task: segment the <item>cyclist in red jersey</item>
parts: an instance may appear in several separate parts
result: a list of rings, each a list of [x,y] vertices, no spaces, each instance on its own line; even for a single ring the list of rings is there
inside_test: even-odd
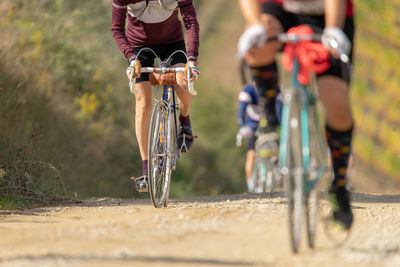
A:
[[[144,67],[153,67],[155,55],[147,50],[143,50],[137,58],[136,56],[139,50],[145,47],[149,47],[164,61],[174,52],[179,50],[186,51],[182,24],[178,17],[180,11],[187,33],[187,46],[188,62],[183,53],[176,53],[169,64],[178,67],[187,65],[192,71],[193,75],[192,80],[197,78],[200,73],[197,60],[199,43],[199,26],[192,0],[112,0],[112,32],[114,39],[122,52],[128,60],[130,65],[127,70],[128,78],[133,70],[136,80],[136,88],[138,92],[135,96],[136,101],[135,114],[135,129],[142,160],[142,176],[135,178],[137,191],[142,192],[148,191],[148,175],[147,164],[148,134],[152,107],[150,86],[148,73],[141,74],[135,69],[135,65],[139,64]],[[180,111],[179,121],[181,126],[177,146],[190,148],[194,138],[182,138],[192,136],[192,132],[189,114],[192,98],[187,89],[187,82],[183,73],[177,73],[175,89],[179,99]],[[126,29],[126,20],[128,16],[128,26]],[[182,144],[184,139],[186,143]]]
[[[354,33],[353,10],[352,0],[239,0],[240,5],[243,15],[249,26],[240,38],[238,46],[238,54],[244,57],[252,70],[252,75],[259,91],[266,99],[266,108],[268,123],[275,127],[277,123],[274,106],[277,89],[277,67],[275,61],[275,55],[281,48],[281,44],[277,42],[264,43],[269,38],[286,31],[292,27],[304,24],[323,29],[322,36],[322,42],[328,47],[327,40],[334,39],[338,44],[339,48],[352,58],[352,45]],[[332,218],[346,229],[350,228],[353,222],[353,216],[350,205],[350,194],[346,185],[346,171],[348,166],[354,121],[351,110],[349,95],[349,73],[342,73],[342,63],[334,57],[330,58],[331,67],[323,73],[317,76],[318,80],[319,95],[326,112],[326,133],[327,141],[331,151],[334,176],[330,190],[330,199],[332,203],[333,211]]]

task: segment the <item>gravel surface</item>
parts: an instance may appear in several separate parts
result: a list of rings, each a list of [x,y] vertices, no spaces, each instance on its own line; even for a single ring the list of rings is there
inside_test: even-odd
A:
[[[326,234],[324,220],[320,219],[315,249],[308,249],[305,234],[300,251],[296,256],[291,252],[287,228],[286,201],[282,193],[260,195],[236,195],[179,199],[173,199],[169,207],[164,209],[155,209],[148,200],[93,198],[74,206],[47,207],[15,212],[3,211],[0,218],[0,233],[1,237],[0,266],[400,266],[400,195],[353,194],[353,208],[355,215],[355,224],[349,236],[340,230],[335,241]],[[325,201],[321,201],[320,209],[322,218],[329,214],[329,204]]]

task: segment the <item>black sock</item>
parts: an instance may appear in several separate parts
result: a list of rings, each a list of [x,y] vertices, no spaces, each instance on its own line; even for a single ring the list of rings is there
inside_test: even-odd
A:
[[[346,131],[338,131],[331,128],[327,124],[326,129],[327,140],[331,151],[332,160],[334,175],[334,179],[331,185],[336,188],[344,188],[346,185],[346,177],[349,159],[351,152],[351,147],[352,133],[353,127]]]
[[[258,67],[250,67],[252,79],[255,83],[260,96],[265,98],[265,109],[267,121],[270,127],[275,127],[279,124],[276,112],[276,97],[278,93],[278,70],[275,62],[269,65]]]
[[[189,115],[185,117],[185,116],[180,115],[179,117],[179,121],[181,126],[186,126],[190,127],[191,125],[190,119]]]
[[[144,175],[148,175],[148,160],[142,160],[142,174]]]

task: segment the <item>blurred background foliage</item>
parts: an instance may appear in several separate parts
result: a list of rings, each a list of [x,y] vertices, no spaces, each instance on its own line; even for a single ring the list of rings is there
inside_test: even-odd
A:
[[[52,201],[42,193],[52,185],[55,195],[63,195],[64,187],[68,196],[82,198],[93,196],[138,197],[128,177],[141,173],[141,162],[133,129],[134,100],[128,89],[125,74],[127,62],[111,37],[111,0],[84,1],[76,0],[1,0],[0,5],[0,198],[4,203],[14,199]],[[196,84],[199,94],[195,98],[191,114],[194,131],[199,137],[190,153],[183,155],[173,176],[172,197],[245,192],[245,185],[243,165],[245,149],[235,147],[237,94],[241,88],[238,75],[237,61],[234,56],[238,38],[244,27],[237,3],[231,0],[195,0],[201,29],[200,66],[202,73]],[[398,64],[400,60],[399,0],[388,3],[377,1],[357,0],[356,4],[358,29],[356,39],[356,65],[352,94],[357,122],[357,134],[354,150],[357,156],[386,176],[395,180],[400,178],[399,114],[400,80]],[[39,191],[43,194],[32,194]]]

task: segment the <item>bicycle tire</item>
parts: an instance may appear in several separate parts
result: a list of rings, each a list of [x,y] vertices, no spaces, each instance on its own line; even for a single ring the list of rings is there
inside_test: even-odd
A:
[[[310,180],[316,177],[318,168],[326,163],[324,161],[325,154],[324,153],[326,149],[321,130],[319,124],[319,119],[316,112],[317,106],[313,105],[309,107],[309,115],[308,122],[309,120],[310,158],[309,166],[307,166],[308,170],[306,179]],[[308,244],[310,248],[314,248],[315,244],[315,236],[317,227],[319,208],[320,191],[319,190],[319,179],[317,183],[318,184],[314,184],[311,190],[307,193],[305,197],[306,219],[306,224]]]
[[[260,178],[259,165],[259,161],[260,159],[258,155],[256,155],[254,160],[254,164],[252,173],[252,177],[254,184],[254,188],[252,193],[261,193],[262,191],[262,187],[261,189],[259,188],[263,185],[260,184]]]
[[[266,175],[265,184],[265,192],[270,193],[274,191],[275,187],[275,179],[274,174],[275,176],[274,168],[273,164],[270,159],[264,159],[265,169],[266,170],[265,177]]]
[[[301,97],[299,91],[294,91],[291,95],[290,105],[285,108],[289,108],[288,116],[285,123],[288,123],[288,135],[286,157],[286,165],[287,171],[285,175],[286,185],[286,194],[288,202],[288,208],[289,228],[292,250],[295,254],[298,252],[300,245],[303,214],[303,200],[304,196],[303,185],[303,173],[302,169],[303,165],[302,158],[301,133],[300,126],[301,121],[300,118],[300,105]]]
[[[172,171],[173,167],[172,165],[172,161],[175,156],[177,149],[176,130],[175,132],[176,118],[174,112],[172,112],[169,108],[168,115],[168,138],[167,147],[168,151],[166,165],[165,179],[166,181],[166,194],[163,206],[167,208],[169,200],[170,187],[172,176]]]
[[[318,213],[318,209],[319,195],[318,191],[315,189],[306,194],[305,198],[306,216],[307,238],[309,247],[314,249],[315,243],[315,236],[317,227]]]
[[[157,102],[154,106],[151,117],[149,130],[148,155],[149,184],[149,191],[153,205],[157,208],[163,207],[166,197],[166,191],[168,184],[165,178],[167,162],[166,152],[166,141],[165,143],[166,129],[165,124],[167,116],[168,110],[164,102]]]

